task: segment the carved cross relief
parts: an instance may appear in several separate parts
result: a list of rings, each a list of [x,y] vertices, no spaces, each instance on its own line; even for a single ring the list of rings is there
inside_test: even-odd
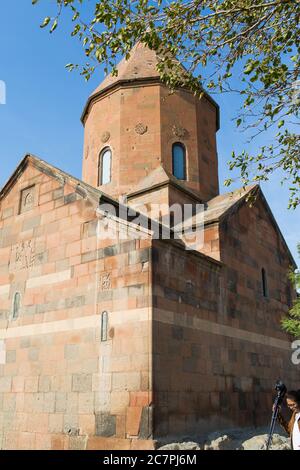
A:
[[[19,243],[12,248],[12,251],[10,263],[10,270],[14,271],[18,271],[23,269],[27,269],[33,267],[35,262],[35,248],[32,240],[28,240]]]
[[[32,186],[30,187],[25,189],[21,191],[20,210],[20,214],[26,212],[30,210],[34,207],[35,197],[35,188],[36,187]]]

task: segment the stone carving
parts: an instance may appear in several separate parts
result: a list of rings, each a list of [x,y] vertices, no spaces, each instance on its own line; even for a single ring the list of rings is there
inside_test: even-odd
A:
[[[148,127],[142,123],[138,123],[135,128],[135,132],[140,135],[141,135],[145,134],[148,130]]]
[[[186,129],[180,126],[174,125],[173,124],[172,131],[173,135],[175,136],[183,139],[187,137],[188,133]]]
[[[31,206],[33,205],[34,197],[33,199],[33,195],[30,191],[28,194],[27,192],[24,202],[24,206]]]
[[[107,131],[103,133],[101,139],[102,142],[104,143],[108,142],[111,136],[110,132]]]
[[[111,279],[111,275],[110,273],[106,273],[102,275],[100,279],[100,290],[105,291],[106,291],[110,290],[112,286]]]
[[[34,186],[32,186],[32,187],[24,189],[21,193],[20,212],[21,213],[25,212],[33,208],[34,204]]]
[[[33,245],[33,240],[27,240],[29,241],[24,241],[16,245],[12,248],[12,252],[10,265],[13,270],[18,271],[23,269],[27,269],[33,267],[35,263],[35,249]]]

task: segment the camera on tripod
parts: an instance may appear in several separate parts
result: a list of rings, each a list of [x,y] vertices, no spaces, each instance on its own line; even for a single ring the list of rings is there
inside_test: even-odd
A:
[[[279,412],[279,408],[282,402],[287,391],[287,388],[284,383],[280,380],[278,380],[275,385],[275,389],[277,393],[274,403],[273,408],[273,412],[271,422],[270,429],[266,445],[266,450],[269,450],[271,444],[275,426],[277,418]]]
[[[275,385],[275,389],[277,392],[277,396],[279,400],[278,404],[280,404],[282,401],[287,391],[287,387],[285,385],[282,381],[278,380]]]

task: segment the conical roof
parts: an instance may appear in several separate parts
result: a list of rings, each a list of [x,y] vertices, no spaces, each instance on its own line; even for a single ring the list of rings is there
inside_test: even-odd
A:
[[[162,47],[158,50],[153,50],[139,40],[130,51],[130,57],[127,59],[124,57],[117,66],[118,75],[108,75],[89,97],[81,117],[83,123],[90,104],[93,100],[107,90],[120,83],[126,83],[134,81],[153,80],[160,80],[160,75],[158,71],[157,66],[161,61],[167,58],[177,63],[180,67],[176,71],[180,73],[182,79],[186,78],[190,75],[183,65],[178,61],[176,57],[171,57],[169,52],[168,52]],[[204,91],[206,98],[218,109],[217,103]],[[219,128],[219,112],[218,110],[217,124],[217,128]]]
[[[159,73],[157,69],[157,65],[159,62],[159,57],[156,51],[150,49],[139,41],[130,52],[130,55],[129,59],[123,58],[117,66],[118,76],[108,75],[92,94],[92,96],[120,81],[126,80],[131,80],[143,78],[159,78]]]

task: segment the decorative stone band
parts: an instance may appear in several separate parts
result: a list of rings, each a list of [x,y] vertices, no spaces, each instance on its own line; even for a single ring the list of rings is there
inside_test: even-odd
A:
[[[246,341],[271,347],[287,350],[291,351],[291,344],[287,341],[245,330],[210,321],[192,317],[185,314],[177,314],[173,312],[158,309],[154,309],[153,320],[155,321],[188,328],[192,328],[194,330],[198,330],[220,336],[224,336],[239,340]]]
[[[2,340],[0,340],[0,365],[4,365],[6,362],[6,355],[5,342]]]
[[[286,350],[290,350],[291,346],[289,342],[280,339],[225,325],[201,319],[192,319],[192,323],[186,314],[178,316],[173,312],[162,310],[154,309],[153,320],[156,321],[182,327],[190,328],[217,335],[224,336],[240,340]],[[86,317],[22,326],[5,329],[0,330],[0,340],[2,339],[41,335],[61,332],[94,328],[100,329],[101,323],[101,315],[91,315]],[[120,325],[126,323],[147,322],[151,321],[151,310],[147,308],[124,310],[110,313],[110,326]]]
[[[0,286],[0,297],[3,296],[8,296],[9,294],[10,289],[10,285],[8,284],[6,285],[4,285]]]
[[[53,284],[61,282],[68,280],[70,280],[72,275],[71,269],[68,270],[46,275],[33,278],[29,279],[26,284],[28,289],[39,287],[45,285]]]
[[[92,315],[84,317],[50,322],[39,323],[30,325],[18,326],[0,330],[0,340],[23,337],[36,336],[57,333],[95,328],[100,330],[101,324],[101,315]],[[149,321],[150,309],[148,308],[143,308],[139,309],[129,310],[111,313],[110,318],[110,326],[112,327],[118,325],[131,323],[135,324],[138,322],[145,322]]]

